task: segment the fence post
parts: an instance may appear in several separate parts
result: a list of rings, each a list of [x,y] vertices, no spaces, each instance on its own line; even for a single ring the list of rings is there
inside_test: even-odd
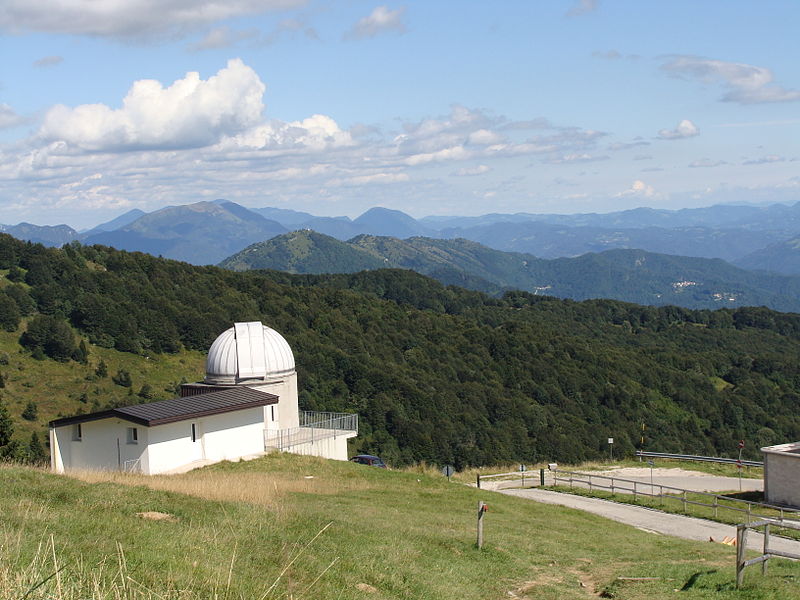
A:
[[[683,502],[683,512],[686,513],[687,511],[687,496],[686,498],[687,493],[685,489],[683,492],[682,500]]]
[[[477,526],[477,545],[478,549],[481,549],[483,545],[483,520],[484,514],[487,510],[486,505],[483,501],[479,501],[478,505]]]
[[[481,477],[479,472],[476,476],[476,484],[478,489],[481,489]]]
[[[736,589],[740,588],[743,582],[743,574],[745,558],[745,550],[747,534],[747,526],[743,524],[739,524],[737,527],[737,540],[736,563]]]
[[[637,483],[635,480],[633,483],[633,498],[635,504],[637,501]]]
[[[747,524],[749,525],[751,521],[751,506],[752,506],[749,502],[747,505]]]
[[[591,476],[589,473],[588,478],[589,491],[591,492],[592,490],[592,483]]]
[[[763,549],[764,559],[762,563],[762,575],[766,576],[768,568],[769,553],[768,549],[770,532],[770,525],[768,522],[765,526],[763,537]]]
[[[540,468],[540,483],[541,487],[544,487],[545,485],[545,472],[544,468]]]

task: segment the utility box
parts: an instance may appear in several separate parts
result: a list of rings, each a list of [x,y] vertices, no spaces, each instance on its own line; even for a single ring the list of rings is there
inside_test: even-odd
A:
[[[764,489],[766,502],[800,508],[800,441],[761,448],[764,464]]]

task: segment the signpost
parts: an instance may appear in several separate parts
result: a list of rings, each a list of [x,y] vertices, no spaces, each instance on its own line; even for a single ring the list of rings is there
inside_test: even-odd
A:
[[[613,461],[613,448],[614,438],[609,436],[608,441],[610,452],[610,459],[612,463]]]
[[[519,471],[522,475],[521,476],[522,478],[521,487],[525,488],[524,487],[525,479],[526,465],[520,463],[519,467]]]
[[[450,481],[451,475],[454,474],[454,467],[451,465],[447,465],[442,469],[442,473],[448,478],[448,481]]]
[[[744,440],[740,440],[738,444],[738,455],[737,466],[739,477],[739,491],[742,492],[742,466],[743,468],[742,461],[742,451],[744,448],[745,443]]]

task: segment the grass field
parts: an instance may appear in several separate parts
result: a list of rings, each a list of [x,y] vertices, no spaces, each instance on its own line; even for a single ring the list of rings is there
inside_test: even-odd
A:
[[[20,466],[0,466],[0,598],[60,599],[313,599],[564,599],[602,597],[631,599],[686,598],[786,599],[799,597],[800,570],[795,564],[776,560],[765,578],[756,569],[746,574],[744,590],[734,591],[733,548],[658,536],[580,512],[470,488],[432,474],[390,471],[293,455],[275,454],[248,463],[224,463],[178,476],[146,477],[115,474],[82,474],[70,478]],[[474,546],[477,501],[489,502],[483,551]],[[164,519],[141,518],[136,513],[163,513]]]

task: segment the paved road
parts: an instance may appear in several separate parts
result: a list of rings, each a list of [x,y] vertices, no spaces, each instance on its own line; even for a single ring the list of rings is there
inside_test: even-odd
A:
[[[654,488],[653,493],[659,493],[659,485],[694,491],[721,492],[740,491],[763,491],[763,480],[742,478],[721,476],[671,473],[672,470],[655,469],[653,477]],[[629,473],[614,475],[615,479],[620,477],[626,480],[640,482],[645,485],[638,485],[637,489],[650,494],[650,473]],[[611,483],[598,476],[596,481],[607,486]],[[586,472],[587,475],[601,475],[598,473]],[[645,471],[645,469],[638,469],[635,471]],[[604,474],[604,477],[609,477],[609,474]],[[668,489],[664,493],[671,493]],[[632,468],[625,471],[634,471]]]
[[[497,491],[504,494],[521,497],[540,502],[565,506],[589,512],[654,533],[668,535],[697,541],[722,540],[725,536],[736,537],[735,526],[679,515],[670,514],[642,507],[616,503],[594,498],[589,498],[545,490],[535,489],[506,489]],[[771,549],[794,553],[800,555],[800,542],[771,536],[770,543]],[[752,530],[748,537],[748,548],[755,550],[763,550],[763,536]]]

